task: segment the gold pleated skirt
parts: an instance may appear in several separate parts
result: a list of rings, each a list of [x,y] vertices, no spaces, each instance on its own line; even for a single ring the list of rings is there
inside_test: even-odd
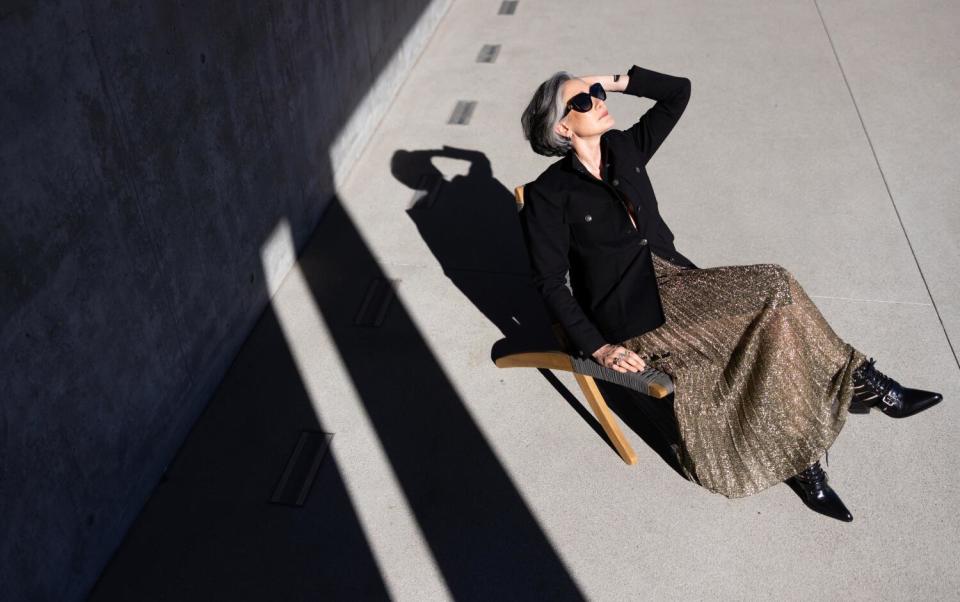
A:
[[[781,482],[819,460],[838,435],[845,422],[853,392],[853,372],[866,356],[839,338],[790,272],[778,264],[758,264],[692,269],[672,263],[654,254],[653,262],[666,321],[662,326],[620,344],[638,353],[649,364],[671,375],[675,385],[673,408],[680,434],[680,464],[689,479],[709,490],[733,498],[751,495]]]

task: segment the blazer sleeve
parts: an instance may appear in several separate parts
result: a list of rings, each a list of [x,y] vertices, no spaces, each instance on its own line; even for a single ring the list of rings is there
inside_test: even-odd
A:
[[[647,163],[657,150],[681,117],[689,101],[691,90],[691,83],[688,78],[668,75],[633,65],[628,71],[629,80],[623,93],[637,96],[648,97],[657,101],[655,105],[646,111],[637,122],[625,131],[633,141],[642,157],[643,164]]]
[[[544,300],[545,304],[554,317],[564,328],[574,345],[589,355],[607,343],[595,325],[590,321],[566,284],[566,275],[569,269],[569,226],[563,219],[563,208],[559,199],[550,197],[542,193],[532,183],[525,186],[524,194],[525,200],[523,209],[520,213],[522,227],[530,258],[534,284]]]

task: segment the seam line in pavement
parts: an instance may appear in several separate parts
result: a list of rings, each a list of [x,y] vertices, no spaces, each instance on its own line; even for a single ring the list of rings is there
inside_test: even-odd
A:
[[[942,330],[952,354],[956,365],[960,369],[960,360],[944,324],[943,320],[919,262],[888,184],[854,95],[846,75],[817,0],[812,0],[819,16],[838,67],[856,112],[883,183],[907,243],[938,319]]]
[[[840,300],[860,302],[894,304],[911,305],[927,307],[931,307],[931,303],[911,302],[905,302],[884,300],[872,299],[854,298],[838,296],[820,295],[812,295],[811,293],[810,298],[818,298]]]

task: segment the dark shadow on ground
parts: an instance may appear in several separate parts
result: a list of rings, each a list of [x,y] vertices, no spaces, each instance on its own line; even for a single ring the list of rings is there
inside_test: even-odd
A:
[[[268,502],[302,429],[326,430],[316,415],[274,311],[268,305],[218,389],[90,595],[91,601],[168,600],[269,600],[386,599],[388,592],[338,467],[340,460],[328,451],[304,507],[275,505]]]
[[[348,12],[341,3],[285,2],[225,11],[200,4],[171,5],[157,11],[97,5],[89,20],[111,44],[105,57],[110,80],[135,119],[111,127],[128,135],[128,180],[139,184],[147,173],[152,211],[172,232],[160,241],[184,255],[202,249],[182,264],[193,267],[174,273],[174,290],[190,291],[192,298],[170,306],[177,311],[219,311],[223,300],[261,286],[251,305],[270,299],[257,253],[281,224],[289,226],[316,302],[338,348],[317,350],[341,356],[423,536],[450,594],[458,600],[523,599],[583,600],[583,595],[471,417],[402,304],[395,300],[380,329],[355,327],[353,321],[371,280],[385,275],[335,197],[330,146],[431,2],[406,0],[391,3],[355,3]],[[317,416],[276,314],[268,304],[212,397],[90,594],[91,600],[366,600],[387,598],[390,593],[339,469],[353,459],[328,453],[303,508],[272,505],[268,502],[302,430],[329,430]],[[198,337],[211,358],[232,353],[250,323],[222,320],[230,337]],[[165,36],[142,36],[143,27],[122,27],[132,19]],[[185,245],[176,227],[182,223],[195,227]],[[308,242],[306,234],[323,207],[328,207]],[[144,463],[141,452],[134,449],[123,462]],[[198,359],[190,368],[201,372],[212,368]]]
[[[425,193],[407,212],[445,273],[459,290],[503,333],[504,339],[496,343],[496,355],[523,350],[550,350],[559,347],[551,330],[549,315],[530,279],[529,260],[520,228],[513,190],[494,178],[489,160],[483,152],[446,146],[437,150],[399,151],[394,154],[391,167],[394,176],[413,190]],[[680,441],[672,411],[672,398],[657,400],[617,385],[597,380],[612,410],[682,477],[673,446]],[[594,417],[560,381],[547,371],[541,370],[544,377],[616,454],[613,446]],[[447,180],[431,161],[435,157],[458,159],[471,163],[468,173]]]
[[[211,401],[91,595],[91,600],[257,600],[386,599],[389,593],[337,466],[351,459],[328,454],[303,509],[268,503],[301,429],[327,430],[318,420],[274,310],[267,308]],[[582,593],[485,439],[399,299],[394,299],[378,328],[353,323],[372,280],[387,278],[336,197],[300,257],[300,268],[388,460],[450,593],[458,600],[521,599],[584,600]]]
[[[336,347],[427,543],[453,597],[466,600],[517,599],[579,600],[584,597],[472,418],[401,301],[395,297],[379,327],[354,325],[354,320],[372,281],[387,277],[337,198],[333,200],[299,262]]]

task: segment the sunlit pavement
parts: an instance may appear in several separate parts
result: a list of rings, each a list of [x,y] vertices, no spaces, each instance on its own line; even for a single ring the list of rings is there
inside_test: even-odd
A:
[[[960,4],[923,2],[624,2],[520,1],[513,15],[499,15],[499,3],[457,1],[452,6],[321,223],[102,580],[93,599],[448,599],[954,599],[960,589],[960,508],[957,345],[960,341],[960,172],[960,120],[957,116]],[[612,401],[640,461],[628,467],[604,440],[570,375],[495,368],[490,347],[505,335],[541,330],[546,321],[527,280],[512,198],[513,187],[534,179],[553,159],[535,155],[521,134],[520,115],[538,83],[561,68],[582,75],[625,73],[632,64],[692,79],[692,96],[684,116],[648,166],[664,218],[675,234],[677,248],[701,267],[778,262],[793,273],[841,337],[876,360],[878,368],[909,386],[940,391],[946,400],[926,413],[898,422],[878,413],[851,416],[830,453],[829,478],[855,517],[850,524],[810,512],[785,484],[745,499],[729,500],[684,480],[661,455],[656,417],[627,401]],[[301,429],[334,433],[330,446],[302,508],[268,503]],[[606,101],[619,129],[634,123],[653,101],[611,94]],[[381,278],[392,282],[397,295],[384,307],[370,287]],[[467,124],[448,124],[458,101],[476,101]],[[493,63],[476,61],[485,43],[501,45]],[[430,185],[433,168],[445,181]],[[365,313],[374,324],[354,324]]]

